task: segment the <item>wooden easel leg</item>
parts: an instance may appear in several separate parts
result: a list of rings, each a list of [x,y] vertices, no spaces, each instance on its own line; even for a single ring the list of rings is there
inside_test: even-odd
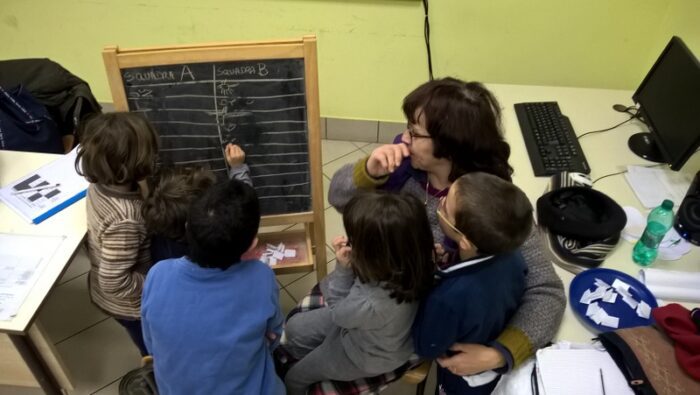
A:
[[[327,263],[325,239],[324,231],[323,227],[319,227],[312,223],[308,223],[307,225],[309,233],[312,235],[314,241],[313,246],[315,265],[317,276],[317,281],[320,282],[327,274]],[[320,234],[316,233],[320,231]]]

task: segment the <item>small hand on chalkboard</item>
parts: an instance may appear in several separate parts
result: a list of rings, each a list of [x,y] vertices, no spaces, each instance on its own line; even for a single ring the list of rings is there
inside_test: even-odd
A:
[[[333,239],[332,244],[335,252],[337,263],[344,267],[350,267],[350,254],[352,250],[349,242],[346,236],[338,236]]]
[[[245,153],[240,146],[233,144],[228,143],[225,149],[226,160],[231,167],[239,166],[244,163],[245,159]]]
[[[378,178],[394,172],[402,162],[403,158],[410,156],[410,152],[408,146],[402,142],[398,144],[391,144],[383,145],[373,150],[369,157],[366,165],[368,174],[373,177]]]

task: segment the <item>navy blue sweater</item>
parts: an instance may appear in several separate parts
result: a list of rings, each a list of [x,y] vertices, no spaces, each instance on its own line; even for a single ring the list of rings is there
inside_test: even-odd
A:
[[[524,280],[527,269],[522,255],[517,251],[512,253],[489,257],[480,257],[456,264],[438,272],[439,282],[427,297],[422,302],[413,325],[412,333],[416,353],[423,357],[433,359],[447,353],[450,346],[457,342],[487,344],[496,339],[517,309],[524,290]]]

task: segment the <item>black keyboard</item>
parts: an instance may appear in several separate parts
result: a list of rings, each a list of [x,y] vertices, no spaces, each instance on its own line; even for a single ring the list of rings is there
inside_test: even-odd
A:
[[[535,176],[548,176],[564,171],[586,173],[590,173],[590,168],[568,118],[561,113],[557,102],[532,102],[528,103],[518,103],[514,106]]]

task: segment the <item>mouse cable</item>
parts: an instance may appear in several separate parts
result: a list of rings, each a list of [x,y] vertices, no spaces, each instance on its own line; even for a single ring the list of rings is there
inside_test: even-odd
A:
[[[630,117],[630,118],[611,127],[604,129],[587,132],[577,136],[577,139],[580,139],[585,136],[591,134],[600,133],[612,130],[638,117],[635,115],[631,116]]]
[[[591,182],[591,184],[595,184],[598,181],[605,178],[621,174],[627,173],[629,171],[627,170],[626,170],[618,172],[612,173],[599,177]],[[661,163],[663,164],[647,165],[642,166],[645,167],[650,168],[654,167],[658,167],[666,164]]]

